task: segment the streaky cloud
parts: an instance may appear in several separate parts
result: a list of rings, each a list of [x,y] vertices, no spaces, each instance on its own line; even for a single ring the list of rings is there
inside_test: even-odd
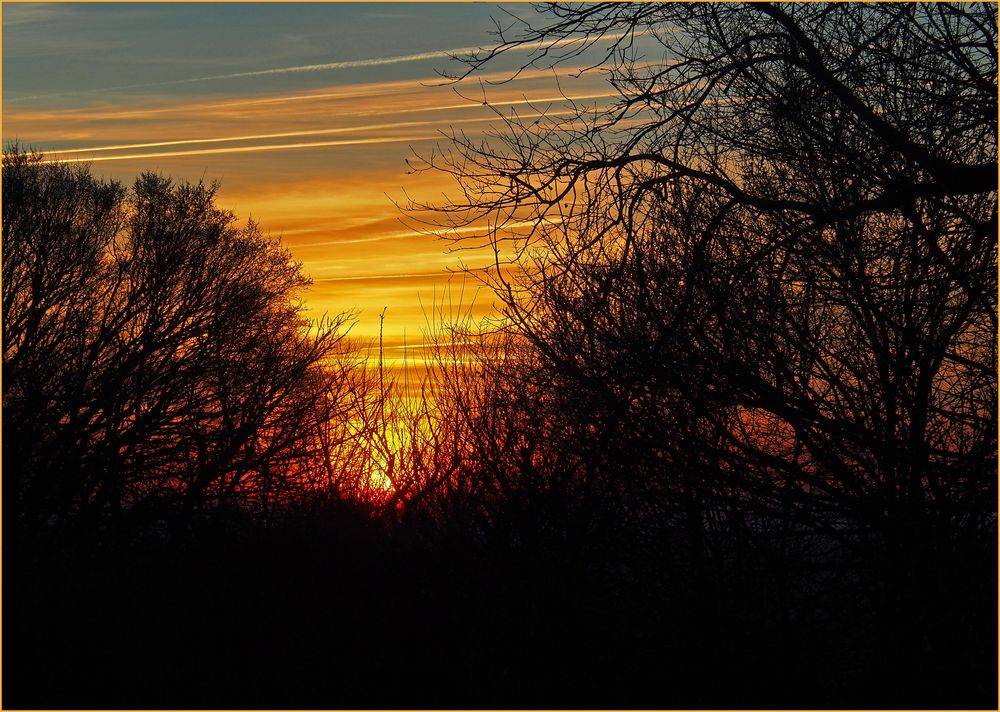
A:
[[[285,132],[202,138],[184,139],[144,143],[121,144],[104,146],[64,149],[64,152],[72,152],[91,153],[108,151],[196,144],[246,141],[279,138],[285,138],[357,132],[363,130],[378,130],[398,128],[411,128],[419,126],[435,125],[439,122],[425,120],[362,125],[354,126]],[[487,119],[465,119],[461,122],[482,121]]]
[[[433,59],[447,59],[482,51],[489,51],[498,47],[462,47],[386,57],[292,66],[163,81],[131,84],[82,90],[65,91],[10,98],[7,102],[18,102],[36,99],[75,95],[92,94],[131,89],[170,86],[213,81],[297,73],[304,73],[381,66]],[[579,37],[562,39],[554,42],[539,42],[520,44],[509,49],[516,51],[533,51],[538,49],[563,47],[592,42],[589,38]],[[601,39],[611,41],[622,39],[625,35],[621,33],[604,35]]]
[[[486,235],[490,234],[493,230],[489,225],[474,225],[472,226],[418,230],[399,231],[360,238],[354,238],[295,244],[296,249],[301,249],[366,243],[427,237],[433,238],[459,234]],[[503,225],[503,231],[524,228],[534,228],[540,224],[536,221],[519,221]],[[559,225],[563,220],[548,220],[541,221],[546,225]]]
[[[382,123],[297,131],[200,138],[170,140],[166,141],[72,148],[61,149],[63,153],[89,153],[198,144],[232,142],[350,133],[367,130],[372,131],[430,126],[440,127],[442,122],[433,120],[422,120]],[[452,119],[447,123],[452,124],[484,123],[496,120],[494,115],[474,118]],[[569,112],[554,112],[540,113],[536,116],[552,116]],[[525,102],[498,102],[497,104],[516,104]],[[456,107],[440,107],[441,109],[458,108],[467,108],[462,106]]]
[[[343,282],[366,281],[389,280],[414,279],[421,278],[438,278],[442,276],[442,272],[432,271],[430,272],[406,273],[399,273],[368,275],[345,276],[314,278],[313,281],[318,283],[323,282]]]
[[[439,135],[429,136],[370,138],[350,140],[293,143],[289,144],[268,144],[262,145],[189,150],[91,157],[55,158],[41,161],[48,164],[65,163],[88,163],[102,161],[176,157],[200,155],[288,150],[297,149],[389,143],[404,143],[439,139]]]

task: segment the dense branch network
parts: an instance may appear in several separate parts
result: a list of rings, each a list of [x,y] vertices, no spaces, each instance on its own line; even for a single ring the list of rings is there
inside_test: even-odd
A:
[[[532,51],[522,69],[578,62],[602,72],[618,96],[608,108],[567,101],[563,110],[529,119],[497,112],[496,130],[482,140],[456,133],[421,166],[455,176],[458,197],[435,208],[444,228],[487,224],[482,234],[497,256],[485,278],[501,296],[509,328],[532,346],[562,407],[584,420],[613,415],[616,436],[636,442],[630,462],[643,450],[680,465],[684,448],[699,448],[716,491],[748,490],[775,511],[794,505],[837,513],[902,538],[928,511],[991,510],[996,423],[997,21],[995,6],[938,4],[558,4],[543,6],[548,22],[497,24],[498,45],[470,56],[454,78],[459,82],[516,48]],[[694,443],[677,437],[677,427],[689,420]]]

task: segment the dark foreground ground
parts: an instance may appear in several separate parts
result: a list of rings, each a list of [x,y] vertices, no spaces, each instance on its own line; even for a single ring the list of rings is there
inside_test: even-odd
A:
[[[809,572],[810,586],[776,587],[751,556],[742,571],[693,579],[664,545],[661,560],[589,557],[569,548],[469,544],[465,538],[440,538],[432,545],[403,531],[390,532],[359,512],[347,509],[274,527],[192,525],[158,535],[64,539],[44,546],[8,536],[4,552],[3,708],[279,708],[488,707],[649,708],[834,707],[997,708],[996,550],[982,552],[982,574],[971,588],[957,581],[945,636],[915,634],[916,649],[903,651],[884,640],[864,598],[856,571]]]

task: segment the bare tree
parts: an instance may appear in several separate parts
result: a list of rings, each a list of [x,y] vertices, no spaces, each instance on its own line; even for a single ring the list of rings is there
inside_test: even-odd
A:
[[[5,456],[7,491],[23,525],[99,519],[157,501],[182,503],[188,509],[223,506],[251,493],[265,510],[296,468],[323,458],[311,440],[317,423],[334,417],[350,383],[335,366],[348,363],[342,342],[347,314],[310,324],[302,315],[301,293],[309,282],[284,248],[253,225],[237,229],[233,215],[214,206],[216,186],[177,184],[149,173],[140,177],[132,190],[95,179],[86,167],[45,164],[40,156],[12,150],[4,155],[3,284]]]
[[[497,112],[500,128],[481,142],[457,133],[422,166],[455,175],[461,197],[437,209],[445,225],[490,224],[481,237],[496,248],[497,263],[485,276],[503,300],[506,320],[540,359],[530,376],[550,384],[556,406],[546,416],[587,424],[576,443],[646,503],[655,491],[688,514],[693,547],[703,538],[705,522],[738,508],[823,533],[877,570],[872,590],[901,649],[914,649],[913,636],[947,586],[941,572],[974,551],[996,518],[997,13],[995,5],[754,4],[552,4],[537,27],[516,19],[498,27],[498,47],[469,57],[461,76],[469,76],[512,48],[532,49],[527,66],[548,66],[578,58],[603,72],[619,96],[611,107],[568,105],[572,113],[535,120]],[[535,225],[528,235],[511,227],[527,219]]]

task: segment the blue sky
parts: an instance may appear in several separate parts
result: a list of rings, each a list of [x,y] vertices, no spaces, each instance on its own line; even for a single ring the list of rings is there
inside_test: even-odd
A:
[[[162,82],[225,73],[271,69],[277,67],[384,57],[489,43],[490,14],[497,15],[496,4],[466,3],[97,3],[65,4],[5,2],[3,12],[4,98],[94,89],[147,82]],[[353,81],[350,73],[338,72],[323,76],[304,73],[280,80],[283,89]],[[366,80],[426,75],[427,67],[409,63],[402,67],[373,67],[366,71]],[[165,91],[181,95],[208,94],[219,90],[211,81],[174,87]],[[275,78],[253,78],[260,90],[279,85]]]

